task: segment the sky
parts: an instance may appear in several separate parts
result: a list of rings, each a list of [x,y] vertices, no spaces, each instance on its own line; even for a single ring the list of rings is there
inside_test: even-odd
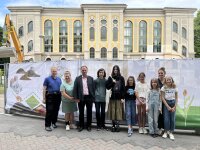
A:
[[[115,3],[120,4],[127,4],[128,6],[128,8],[155,8],[172,7],[195,8],[200,9],[200,0],[0,0],[0,26],[3,26],[5,17],[5,15],[10,12],[9,11],[7,8],[7,6],[34,6],[53,7],[75,7],[80,8],[80,5],[83,4],[111,4]]]

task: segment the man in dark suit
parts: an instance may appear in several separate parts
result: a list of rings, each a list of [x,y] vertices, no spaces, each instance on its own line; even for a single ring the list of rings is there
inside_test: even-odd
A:
[[[95,96],[95,91],[93,79],[92,77],[87,75],[88,70],[87,66],[82,66],[81,69],[81,73],[83,74],[77,77],[76,78],[74,84],[73,95],[75,99],[79,99],[81,101],[78,103],[79,111],[79,130],[77,131],[81,132],[84,128],[84,108],[86,104],[87,112],[87,129],[90,133],[91,129],[92,113],[92,108]]]

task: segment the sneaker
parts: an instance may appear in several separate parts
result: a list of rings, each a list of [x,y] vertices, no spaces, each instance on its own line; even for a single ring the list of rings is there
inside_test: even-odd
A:
[[[143,129],[143,133],[146,134],[148,133],[146,129],[147,128],[141,128]]]
[[[112,125],[111,132],[115,132],[115,127],[113,126]]]
[[[139,131],[140,132],[138,133],[143,134],[143,130],[140,126]]]
[[[70,126],[68,125],[66,125],[66,131],[69,131],[70,130]]]
[[[171,140],[175,140],[174,135],[171,133],[169,133],[169,137]]]
[[[58,127],[57,126],[56,124],[52,124],[52,126],[54,129]]]
[[[129,138],[132,134],[132,129],[129,128],[128,131],[128,136]]]
[[[131,128],[131,134],[133,134],[133,128]]]
[[[45,130],[48,131],[52,131],[51,127],[45,127]]]
[[[166,139],[167,137],[167,132],[163,132],[165,133],[161,136]]]
[[[163,132],[161,128],[158,132],[158,135],[162,135],[162,131]]]

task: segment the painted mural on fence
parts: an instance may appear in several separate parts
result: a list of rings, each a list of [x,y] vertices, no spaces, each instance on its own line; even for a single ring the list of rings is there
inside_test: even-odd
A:
[[[137,79],[138,74],[141,72],[145,72],[146,76],[146,82],[149,83],[151,78],[157,77],[157,72],[160,67],[165,67],[167,74],[173,77],[176,84],[178,88],[178,106],[176,114],[176,126],[188,128],[193,127],[199,127],[200,121],[200,68],[199,70],[200,63],[200,59],[195,59],[191,60],[137,60],[115,61],[101,61],[87,60],[69,61],[47,62],[30,63],[16,64],[9,64],[8,85],[6,99],[7,97],[6,108],[7,110],[18,111],[22,113],[27,113],[37,115],[45,115],[45,106],[42,102],[42,94],[43,82],[45,78],[50,74],[50,68],[55,65],[58,69],[58,75],[62,78],[65,71],[68,70],[72,73],[72,79],[74,80],[76,76],[80,75],[80,66],[84,65],[88,66],[88,75],[90,75],[96,79],[96,74],[99,68],[105,68],[107,75],[107,77],[111,74],[112,68],[116,64],[120,66],[121,72],[126,80],[131,74]],[[60,110],[60,117],[63,117],[63,115]],[[107,95],[107,105],[109,99]],[[94,107],[92,111],[95,111]]]

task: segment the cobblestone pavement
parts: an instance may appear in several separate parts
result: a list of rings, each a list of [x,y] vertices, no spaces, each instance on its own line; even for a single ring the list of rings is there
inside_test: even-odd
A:
[[[171,149],[180,150],[189,149],[200,150],[199,137],[191,133],[185,133],[177,131],[175,135],[175,142],[168,139],[162,139],[161,137],[153,138],[147,135],[141,135],[135,130],[132,137],[127,137],[127,133],[126,129],[118,133],[113,133],[109,131],[96,131],[94,127],[90,133],[86,129],[80,133],[75,129],[69,131],[65,131],[65,127],[63,122],[58,122],[58,128],[53,130],[52,132],[46,132],[44,129],[44,120],[42,119],[25,117],[21,116],[14,115],[8,115],[0,114],[0,150],[30,150],[34,149],[55,150],[59,150],[63,149],[72,150],[78,149],[79,150],[123,150],[147,149],[152,150]]]

